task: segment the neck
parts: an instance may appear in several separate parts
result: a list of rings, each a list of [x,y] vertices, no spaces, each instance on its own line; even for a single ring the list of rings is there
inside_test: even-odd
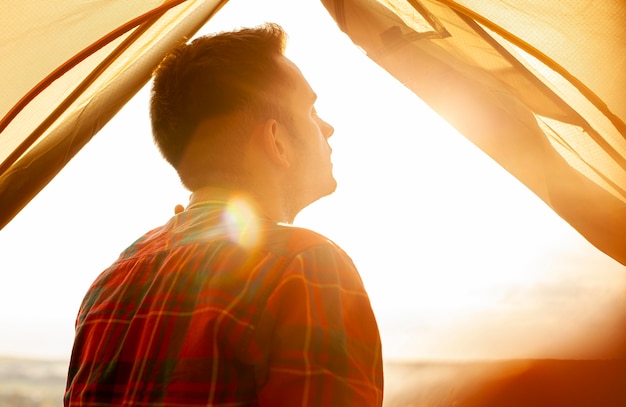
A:
[[[214,185],[202,187],[193,191],[190,200],[189,207],[200,205],[203,203],[214,201],[229,202],[237,200],[243,200],[252,208],[259,217],[265,218],[274,222],[291,224],[295,218],[296,212],[280,194],[272,193],[266,189],[260,188],[246,188],[230,186],[217,186]]]

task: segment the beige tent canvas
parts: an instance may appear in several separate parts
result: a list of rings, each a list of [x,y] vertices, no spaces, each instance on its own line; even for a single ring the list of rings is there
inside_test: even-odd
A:
[[[572,2],[567,4],[521,0],[498,1],[484,0],[321,0],[338,25],[370,58],[387,70],[541,198],[597,248],[626,265],[626,108],[622,102],[626,89],[626,24],[626,4],[617,0],[598,3]],[[58,1],[53,9],[30,2],[11,1],[2,16],[0,72],[5,82],[0,107],[0,225],[5,226],[150,77],[151,71],[164,52],[185,37],[189,37],[219,10],[226,0],[175,0],[166,1],[111,1],[98,5]]]
[[[486,0],[442,1],[419,0],[322,0],[342,30],[376,62],[387,70],[439,113],[469,139],[525,184],[594,245],[620,262],[626,265],[626,130],[623,97],[626,93],[626,63],[623,57],[626,46],[626,4],[619,1],[596,2],[592,8],[588,2],[492,1]]]
[[[116,0],[99,3],[66,1],[56,2],[52,8],[48,3],[12,0],[4,3],[0,21],[4,27],[0,33],[0,70],[4,82],[0,111],[0,227],[4,227],[119,110],[149,79],[153,69],[167,51],[185,38],[189,38],[225,4],[226,0],[150,0],[129,2]]]

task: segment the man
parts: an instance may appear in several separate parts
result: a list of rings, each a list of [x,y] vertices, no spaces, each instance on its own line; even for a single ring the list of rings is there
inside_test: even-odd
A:
[[[125,250],[117,261],[96,279],[82,303],[76,322],[76,334],[65,395],[65,406],[108,405],[223,406],[382,406],[382,361],[379,334],[367,294],[352,260],[330,240],[308,230],[287,226],[304,207],[335,190],[328,140],[334,129],[317,115],[314,105],[316,95],[296,66],[283,55],[285,35],[279,25],[268,25],[199,38],[172,51],[155,71],[151,102],[152,127],[156,145],[192,193],[189,205],[163,226],[149,232]]]

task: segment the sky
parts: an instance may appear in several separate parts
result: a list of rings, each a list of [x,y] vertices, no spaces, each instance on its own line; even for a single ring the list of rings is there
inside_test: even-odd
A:
[[[612,339],[623,337],[626,318],[615,310],[626,310],[626,268],[594,248],[525,187],[442,120],[414,95],[365,56],[337,27],[319,1],[264,0],[232,0],[199,33],[208,33],[272,21],[280,23],[289,34],[287,54],[302,70],[319,97],[316,110],[336,129],[331,141],[335,176],[339,184],[336,192],[305,209],[294,223],[321,232],[344,248],[359,268],[380,326],[385,359],[428,359],[605,357]],[[0,231],[0,327],[0,355],[67,358],[71,352],[74,319],[83,296],[92,281],[128,245],[146,231],[167,221],[177,204],[186,204],[189,195],[152,145],[148,118],[147,91],[145,87],[61,172],[10,224]]]

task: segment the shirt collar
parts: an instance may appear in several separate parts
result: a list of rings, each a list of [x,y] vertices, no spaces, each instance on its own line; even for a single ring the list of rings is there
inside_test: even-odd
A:
[[[216,203],[228,203],[234,196],[241,195],[231,189],[211,186],[209,187],[204,187],[196,190],[191,194],[189,204],[187,209],[207,204]]]

